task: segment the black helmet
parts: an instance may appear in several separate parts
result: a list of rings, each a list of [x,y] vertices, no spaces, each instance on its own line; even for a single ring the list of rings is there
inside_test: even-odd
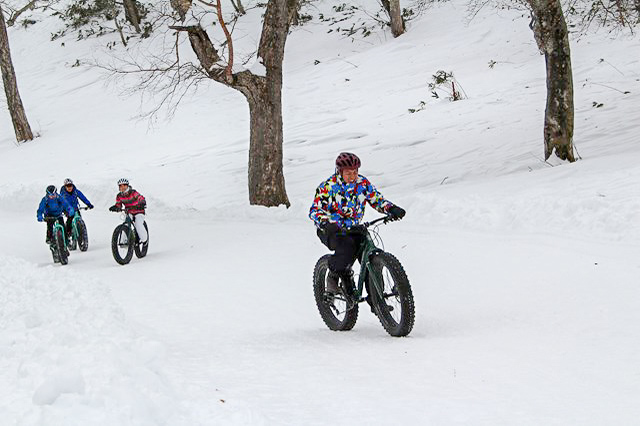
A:
[[[355,154],[351,153],[344,152],[339,154],[337,158],[335,163],[338,170],[340,173],[344,169],[355,169],[360,168],[361,162],[359,158]]]
[[[55,186],[54,185],[49,185],[46,189],[46,193],[49,195],[57,193],[55,192],[57,191]]]

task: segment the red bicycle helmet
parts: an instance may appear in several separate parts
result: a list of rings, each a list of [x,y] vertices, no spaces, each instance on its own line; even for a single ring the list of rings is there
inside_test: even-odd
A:
[[[338,170],[340,173],[344,169],[356,169],[360,168],[361,164],[359,157],[352,153],[343,152],[339,154],[337,158],[335,163]]]

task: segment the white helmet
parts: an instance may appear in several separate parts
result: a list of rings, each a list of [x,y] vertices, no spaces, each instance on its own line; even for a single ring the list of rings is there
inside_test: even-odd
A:
[[[66,178],[63,183],[63,186],[65,186],[69,184],[73,185],[73,181],[69,178]]]
[[[122,178],[118,180],[118,185],[123,185],[121,184],[128,185],[129,185],[129,180],[126,178]]]

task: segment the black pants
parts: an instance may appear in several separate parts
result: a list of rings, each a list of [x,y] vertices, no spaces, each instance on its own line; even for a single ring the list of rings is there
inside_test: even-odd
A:
[[[57,218],[47,218],[46,220],[47,224],[47,228],[46,239],[50,241],[51,239],[52,241],[52,232],[54,224],[57,221],[60,225],[64,227],[65,225],[63,216],[61,216]]]
[[[65,235],[68,241],[72,234],[72,225],[74,216],[67,216],[67,218],[65,230]]]
[[[361,233],[345,231],[341,231],[332,237],[327,235],[324,231],[318,230],[317,233],[323,244],[331,250],[335,250],[334,254],[329,258],[328,265],[330,270],[339,274],[345,273],[354,263],[360,250],[364,237]]]

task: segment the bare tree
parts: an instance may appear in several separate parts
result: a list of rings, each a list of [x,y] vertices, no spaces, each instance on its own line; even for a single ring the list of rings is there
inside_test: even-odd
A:
[[[406,29],[404,20],[401,9],[399,0],[380,0],[385,10],[389,16],[390,20],[390,24],[392,33],[394,37],[398,37],[404,33]]]
[[[546,67],[547,99],[545,113],[544,136],[544,147],[545,161],[555,151],[556,156],[563,160],[575,162],[573,143],[574,112],[573,95],[573,85],[570,50],[567,27],[562,8],[559,0],[526,0],[531,9],[532,17],[531,27],[541,53],[545,55]]]
[[[640,22],[640,0],[599,0],[591,2],[577,1],[573,1],[569,10],[569,14],[571,18],[576,19],[580,27],[585,30],[594,24],[598,26],[606,27],[616,29],[626,29],[633,32],[635,28]]]
[[[32,140],[33,136],[19,93],[16,80],[15,71],[12,62],[6,25],[2,5],[0,5],[0,68],[2,75],[7,103],[12,120],[17,141],[20,142]]]
[[[231,2],[234,8],[238,14],[242,15],[246,14],[246,11],[241,1],[242,0],[231,0]]]
[[[264,67],[264,73],[254,73],[248,70],[233,72],[233,46],[231,36],[222,17],[219,0],[212,3],[199,0],[201,4],[215,7],[218,18],[225,35],[228,58],[226,66],[222,66],[220,54],[211,41],[206,31],[201,25],[181,26],[175,25],[170,28],[187,34],[192,48],[198,58],[200,69],[208,78],[237,90],[243,94],[248,101],[250,113],[250,139],[248,180],[250,204],[266,206],[290,205],[286,192],[283,170],[283,130],[281,97],[283,76],[282,71],[285,43],[288,35],[292,10],[296,8],[298,0],[269,0],[266,7],[260,40],[257,53],[257,59]],[[187,13],[183,9],[178,11],[181,17]],[[172,0],[172,4],[178,4],[176,0]]]

